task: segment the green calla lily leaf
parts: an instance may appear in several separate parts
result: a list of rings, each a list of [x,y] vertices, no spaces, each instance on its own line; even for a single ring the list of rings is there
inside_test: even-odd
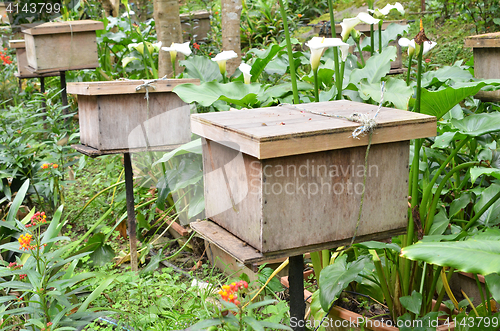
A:
[[[241,82],[233,82],[225,84],[221,84],[217,82],[205,82],[200,85],[190,84],[184,84],[176,86],[173,90],[182,100],[188,103],[196,102],[205,107],[211,106],[218,99],[244,107],[253,106],[257,101],[257,95],[261,94],[263,88],[261,84],[256,83],[250,84],[245,84]]]
[[[377,54],[371,57],[367,60],[364,68],[360,69],[354,69],[351,74],[350,79],[350,83],[354,84],[358,84],[362,79],[366,79],[366,82],[370,84],[373,83],[379,83],[382,78],[386,76],[389,72],[391,67],[390,62],[395,60],[397,56],[396,47],[390,46],[385,48],[381,54]]]
[[[404,110],[408,109],[408,103],[410,99],[413,94],[413,89],[406,84],[403,80],[393,78],[389,78],[385,86],[384,97],[384,101],[392,103],[396,108]],[[359,91],[360,97],[366,100],[371,99],[378,103],[381,98],[381,88],[379,83],[373,83],[369,84],[364,80],[362,80],[359,86]]]
[[[475,137],[483,135],[489,133],[496,132],[500,131],[500,113],[496,112],[497,113],[488,113],[474,114],[466,117],[461,120],[452,119],[451,122],[462,134]]]
[[[185,60],[179,61],[180,65],[182,65],[186,68],[183,74],[185,78],[198,78],[202,82],[218,81],[222,80],[222,76],[220,72],[219,68],[216,62],[204,56],[195,55],[189,57]]]
[[[500,272],[500,236],[495,239],[477,239],[473,238],[465,241],[451,242],[419,242],[413,245],[403,248],[401,255],[411,260],[417,261],[421,261],[440,266],[452,267],[460,271],[487,275]]]

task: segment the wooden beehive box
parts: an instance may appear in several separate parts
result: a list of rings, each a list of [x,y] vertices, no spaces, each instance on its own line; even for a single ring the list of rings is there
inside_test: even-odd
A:
[[[465,47],[469,47],[473,48],[474,64],[474,74],[476,78],[485,79],[500,79],[500,32],[492,33],[470,36],[465,39]],[[500,101],[500,90],[495,91],[481,91],[476,94],[476,97],[485,101],[492,101],[496,102]]]
[[[201,40],[207,38],[208,33],[210,29],[210,12],[203,10],[202,10],[184,14],[180,14],[181,25],[183,33],[183,40],[187,41],[192,40],[196,34],[196,40]]]
[[[98,67],[98,57],[95,31],[104,28],[103,23],[99,21],[85,20],[80,21],[52,22],[40,24],[33,24],[21,25],[22,31],[25,35],[25,42],[28,66],[29,70],[36,73],[43,73],[53,71],[61,71],[85,69],[92,69]]]
[[[360,125],[347,120],[308,113],[304,109],[347,116],[357,113],[375,114],[377,106],[348,101],[327,102],[256,109],[191,115],[191,130],[202,137],[206,214],[210,221],[191,223],[192,227],[212,241],[217,242],[229,253],[238,258],[237,246],[250,245],[253,249],[240,261],[247,263],[263,258],[255,250],[266,256],[288,256],[346,244],[354,236],[363,186],[363,170],[368,137],[352,138],[351,133]],[[436,136],[436,117],[389,108],[383,108],[376,119],[378,125],[374,132],[368,162],[366,190],[361,221],[356,236],[358,240],[383,239],[403,232],[407,228],[409,145],[410,139]],[[234,239],[227,238],[227,233],[233,234]]]
[[[131,151],[148,149],[153,150],[167,150],[175,148],[191,140],[190,122],[189,117],[191,107],[171,91],[176,86],[183,83],[199,83],[198,79],[170,79],[166,80],[158,80],[149,84],[148,92],[149,102],[146,98],[146,88],[137,88],[146,82],[140,80],[68,83],[67,92],[78,95],[80,134],[80,143],[88,148],[87,153],[91,155],[93,149],[95,155],[130,152]]]
[[[42,74],[38,75],[33,73],[27,69],[27,59],[25,45],[25,40],[9,40],[9,47],[15,49],[16,51],[17,66],[18,72],[14,75],[19,78],[33,78],[50,76],[59,75],[59,72],[55,71],[51,73],[49,72]]]

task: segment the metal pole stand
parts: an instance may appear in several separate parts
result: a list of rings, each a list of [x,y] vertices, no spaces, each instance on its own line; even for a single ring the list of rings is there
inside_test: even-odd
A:
[[[124,166],[125,174],[126,196],[127,214],[128,220],[127,222],[129,235],[130,257],[130,263],[132,271],[138,271],[137,252],[136,227],[136,223],[134,203],[133,180],[133,173],[130,153],[124,153]]]
[[[60,86],[62,90],[61,96],[62,100],[62,104],[64,108],[63,113],[64,114],[66,115],[68,112],[67,108],[68,104],[67,93],[67,89],[65,73],[67,73],[65,71],[61,71],[60,74]]]
[[[291,324],[296,326],[292,329],[295,331],[305,331],[305,309],[306,307],[304,299],[304,280],[303,276],[304,264],[304,259],[302,254],[297,256],[289,257],[289,278],[288,276],[289,283],[290,305],[290,314]]]

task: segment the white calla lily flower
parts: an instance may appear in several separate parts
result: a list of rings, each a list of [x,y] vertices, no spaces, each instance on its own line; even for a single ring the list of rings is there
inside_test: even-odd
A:
[[[409,56],[414,55],[415,50],[420,46],[416,45],[415,40],[410,40],[406,38],[400,38],[398,42],[401,47],[408,47],[408,54]],[[437,45],[437,43],[433,41],[424,41],[423,46],[424,44],[423,54],[425,54],[431,50],[431,49]]]
[[[340,47],[341,52],[343,61],[347,58],[347,53],[349,45],[345,43],[339,38],[330,38],[314,37],[309,41],[305,45],[309,47],[311,51],[310,63],[313,71],[317,70],[319,66],[321,57],[325,49],[331,47]]]
[[[128,44],[129,51],[130,50],[134,49],[137,50],[142,56],[144,53],[144,43],[142,42],[138,42],[140,43],[132,43]],[[145,42],[146,45],[149,53],[151,54],[154,49],[154,45],[149,42]]]
[[[152,44],[153,48],[155,51],[159,51],[162,45],[162,42],[160,41],[156,43],[154,43]]]
[[[220,70],[221,74],[224,75],[226,71],[226,61],[238,57],[237,53],[232,50],[228,51],[224,51],[218,54],[213,58],[210,60],[217,62]]]
[[[401,3],[397,2],[394,5],[388,4],[383,8],[382,9],[378,9],[378,8],[374,10],[368,8],[368,12],[372,13],[376,18],[382,18],[388,15],[390,11],[395,9],[396,10],[402,15],[406,14],[404,8]]]
[[[192,52],[189,46],[189,42],[184,42],[186,43],[172,43],[170,47],[161,47],[161,49],[161,50],[170,52],[171,60],[172,64],[174,62],[176,58],[177,52],[179,52],[185,55],[185,56],[189,56]],[[160,41],[160,46],[161,46],[161,42]]]
[[[239,67],[239,70],[243,73],[244,77],[244,80],[245,84],[250,84],[251,82],[251,76],[252,76],[250,72],[252,67],[249,65],[245,63],[241,63]]]
[[[344,42],[347,41],[348,38],[351,32],[357,24],[363,22],[370,25],[377,24],[379,23],[380,19],[373,18],[372,16],[367,13],[361,12],[363,13],[359,13],[356,17],[352,18],[344,19],[342,23],[341,24],[342,28],[341,37]]]

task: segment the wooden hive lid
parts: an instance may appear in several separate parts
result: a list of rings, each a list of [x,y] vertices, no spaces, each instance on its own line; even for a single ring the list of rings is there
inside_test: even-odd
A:
[[[368,145],[368,136],[364,135],[358,139],[352,137],[352,133],[360,124],[344,119],[312,114],[301,109],[311,110],[322,113],[349,116],[355,113],[365,113],[373,117],[377,110],[378,106],[343,100],[296,105],[285,105],[278,107],[238,110],[215,113],[195,114],[191,115],[191,128],[194,133],[260,159],[264,159],[360,146]],[[372,144],[378,144],[435,136],[437,128],[436,118],[432,116],[395,109],[383,107],[375,120],[378,124],[373,133]]]
[[[25,48],[25,40],[19,39],[21,40],[9,40],[9,47],[12,48],[17,49],[21,48]]]
[[[145,84],[148,80],[120,80],[116,81],[90,82],[85,82],[67,83],[67,92],[71,94],[82,95],[107,95],[126,94],[145,93],[145,88],[137,89],[137,87]],[[163,80],[157,80],[150,83],[151,88],[148,88],[149,93],[162,92],[171,92],[175,86],[185,83],[190,83],[199,85],[199,79],[165,79]]]
[[[210,18],[211,13],[205,10],[199,10],[188,13],[180,14],[180,19],[183,21],[185,21],[193,19],[197,19]]]
[[[31,35],[44,35],[49,34],[68,33],[72,33],[90,31],[94,31],[104,29],[104,26],[102,22],[93,20],[80,20],[78,21],[50,22],[39,24],[41,23],[27,24],[22,24],[21,29],[23,33]]]
[[[465,38],[465,47],[481,48],[500,47],[500,32],[496,32],[494,33],[490,33],[478,35],[469,36]]]

